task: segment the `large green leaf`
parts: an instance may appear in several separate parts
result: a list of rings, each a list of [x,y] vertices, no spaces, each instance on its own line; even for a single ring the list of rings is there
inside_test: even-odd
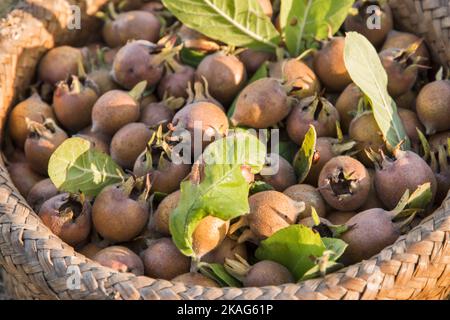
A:
[[[388,145],[392,147],[396,146],[403,140],[402,149],[410,149],[410,142],[406,134],[402,123],[397,111],[397,107],[394,101],[390,96],[387,89],[388,79],[386,72],[374,47],[365,37],[355,32],[348,32],[346,38],[344,58],[346,67],[353,81],[364,93],[370,101],[376,121]]]
[[[83,138],[75,137],[66,140],[58,147],[52,155],[49,162],[48,171],[51,180],[58,189],[63,191],[76,193],[81,192],[87,195],[96,196],[104,187],[124,180],[124,174],[122,170],[107,154],[99,152],[91,148],[91,143]]]
[[[335,34],[339,29],[347,17],[348,13],[355,0],[284,0],[281,2],[280,23],[290,55],[296,57],[307,48],[306,44],[310,43],[314,40],[319,40],[326,39],[330,33]]]
[[[310,125],[310,128],[306,134],[304,140],[300,149],[296,155],[293,163],[294,169],[298,178],[298,183],[303,183],[309,173],[312,166],[314,156],[316,149],[317,134],[315,129],[313,125]]]
[[[280,36],[268,17],[264,13],[257,0],[163,0],[163,4],[185,25],[200,32],[205,35],[211,38],[231,45],[273,52],[275,51],[280,40]]]
[[[262,241],[256,252],[257,259],[262,260],[269,260],[277,262],[287,267],[297,280],[301,279],[306,272],[315,266],[314,258],[321,257],[326,248],[319,234],[307,227],[302,225],[293,225],[280,230],[267,239]]]
[[[203,153],[203,161],[208,164],[239,164],[251,167],[252,173],[256,174],[260,172],[264,166],[266,160],[267,148],[255,135],[243,130],[234,132],[225,138],[218,140],[208,146]]]
[[[225,220],[229,220],[245,214],[249,212],[248,196],[249,192],[249,186],[242,174],[240,164],[227,165],[221,164],[216,164],[212,165],[205,165],[203,172],[195,174],[191,174],[191,178],[181,183],[181,196],[178,206],[173,212],[170,217],[170,229],[174,242],[181,252],[188,256],[196,256],[192,246],[192,235],[200,220],[210,215]]]

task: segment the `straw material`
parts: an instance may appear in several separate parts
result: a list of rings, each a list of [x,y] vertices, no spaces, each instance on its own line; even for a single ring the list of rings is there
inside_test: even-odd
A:
[[[444,299],[450,292],[450,195],[440,208],[420,225],[376,256],[367,261],[351,266],[320,279],[311,280],[297,284],[259,288],[219,288],[187,287],[183,284],[120,273],[102,266],[77,253],[68,245],[52,234],[31,209],[13,185],[4,164],[0,164],[0,264],[4,269],[3,277],[9,296],[24,299],[250,299],[311,299],[315,300],[330,299]],[[7,20],[0,22],[0,110],[1,130],[10,105],[14,104],[17,95],[29,85],[37,62],[46,50],[58,44],[81,40],[76,33],[70,32],[65,28],[69,16],[68,0],[27,0],[33,5],[26,5],[10,14]],[[84,13],[93,14],[105,0],[82,0],[76,2],[82,5]],[[74,271],[79,273],[82,279],[80,289],[68,290],[67,281]]]

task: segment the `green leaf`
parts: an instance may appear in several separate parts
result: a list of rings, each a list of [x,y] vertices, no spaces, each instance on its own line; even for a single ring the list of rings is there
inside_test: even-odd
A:
[[[369,98],[376,121],[387,142],[390,147],[396,147],[401,141],[405,141],[401,147],[404,149],[410,149],[410,142],[397,111],[396,105],[394,101],[389,95],[387,90],[388,78],[385,70],[373,45],[363,36],[355,32],[348,32],[346,38],[344,57],[346,67],[353,81],[364,93]]]
[[[425,209],[428,207],[431,202],[433,198],[433,194],[431,188],[431,184],[429,183],[425,183],[417,188],[409,198],[406,207],[408,209]]]
[[[239,130],[224,138],[211,143],[205,150],[203,154],[203,161],[207,164],[224,164],[226,165],[237,164],[250,166],[253,174],[257,174],[263,169],[266,159],[267,150],[265,145],[254,135],[246,131]]]
[[[323,273],[321,270],[322,266],[318,265],[318,264],[313,267],[305,273],[303,277],[302,276],[301,281],[303,281],[320,277],[326,275],[324,274],[329,274],[334,272],[342,268],[344,266],[343,265],[334,261],[327,261],[325,266],[324,267],[325,269]]]
[[[296,155],[294,161],[294,169],[297,175],[298,179],[298,183],[301,184],[305,180],[308,175],[311,168],[316,147],[317,135],[314,126],[310,125],[310,128],[306,134],[304,140],[300,149]]]
[[[250,80],[249,80],[247,85],[248,85],[258,80],[263,78],[267,78],[269,76],[268,63],[269,62],[264,62],[260,67],[255,73]],[[239,94],[238,94],[229,109],[227,113],[227,117],[231,118],[234,113],[236,106],[237,100],[239,96]]]
[[[437,82],[438,81],[444,80],[444,67],[443,69],[442,65],[436,74],[435,78]]]
[[[165,7],[181,21],[185,25],[211,38],[225,43],[229,45],[244,47],[271,52],[275,51],[280,41],[280,36],[268,17],[264,13],[257,0],[162,0]]]
[[[290,163],[293,163],[295,157],[297,153],[298,145],[291,141],[280,141],[278,145],[279,150],[279,154]]]
[[[422,131],[418,128],[416,128],[417,134],[418,132],[419,139],[421,143],[423,149],[424,155],[424,160],[428,160],[430,157],[431,150],[430,149],[430,145],[426,137]]]
[[[201,271],[205,276],[209,277],[220,284],[224,287],[228,286],[231,287],[243,287],[240,281],[236,279],[227,272],[223,265],[215,263],[210,264],[202,262],[199,265]]]
[[[249,212],[248,196],[249,192],[249,187],[241,172],[241,164],[225,165],[216,164],[204,166],[204,173],[195,174],[191,173],[191,178],[181,183],[181,194],[178,206],[173,212],[170,217],[170,229],[174,242],[181,252],[188,256],[196,256],[192,246],[192,235],[200,220],[210,215],[225,220],[230,220],[240,216]],[[202,176],[199,182],[198,175]]]
[[[320,40],[327,39],[330,32],[334,35],[339,29],[347,17],[349,9],[353,6],[354,0],[283,0],[281,3],[280,18],[280,22],[289,52],[293,58],[297,56],[316,40]]]
[[[448,155],[450,158],[450,138],[448,138],[447,141],[447,149]]]
[[[268,62],[264,62],[253,75],[250,79],[249,81],[249,85],[250,84],[260,79],[269,77],[269,75]]]
[[[299,281],[307,271],[314,267],[315,263],[314,258],[321,257],[326,248],[318,233],[307,227],[302,225],[292,225],[277,232],[267,239],[262,241],[256,252],[257,259],[262,260],[271,260],[279,263],[285,266],[294,276]]]
[[[335,261],[341,257],[348,245],[343,241],[339,239],[333,238],[321,238],[326,248],[326,250],[322,256],[316,260],[316,265],[306,272],[303,276],[301,280],[306,280],[316,278],[336,271],[343,267],[343,265]]]
[[[84,139],[77,137],[66,139],[55,151],[50,158],[48,169],[49,176],[55,186],[60,190],[75,193],[81,192],[86,195],[95,196],[105,187],[112,184],[120,182],[124,180],[124,174],[121,168],[106,154],[93,149],[90,142]]]
[[[250,195],[256,194],[257,193],[267,191],[271,191],[275,189],[269,184],[263,181],[256,181],[252,183],[250,187]]]
[[[326,238],[322,238],[322,240],[326,248],[326,250],[332,251],[333,253],[330,257],[331,260],[334,261],[338,260],[342,255],[345,251],[348,246],[343,240],[335,238],[328,238],[324,237]]]
[[[313,220],[314,224],[314,226],[318,226],[322,223],[321,222],[320,218],[316,210],[312,205],[311,208],[311,216]]]
[[[197,68],[198,66],[201,62],[207,55],[206,53],[198,51],[183,47],[180,52],[180,57],[183,63],[192,67]]]

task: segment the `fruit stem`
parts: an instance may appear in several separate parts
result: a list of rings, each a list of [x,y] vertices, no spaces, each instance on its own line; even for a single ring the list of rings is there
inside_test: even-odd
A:
[[[118,15],[118,14],[115,8],[114,3],[115,2],[109,2],[108,5],[108,12],[110,16],[113,20],[116,20]]]
[[[135,182],[136,182],[134,177],[130,177],[122,184],[122,188],[124,192],[127,196],[127,197],[131,197],[130,196],[135,186]]]
[[[276,55],[277,61],[281,61],[284,60],[284,56],[285,58],[286,53],[285,49],[281,47],[277,47],[276,50]]]
[[[128,93],[135,101],[139,101],[141,98],[146,89],[147,85],[147,81],[143,81],[139,83]]]
[[[198,272],[200,265],[201,262],[200,261],[201,258],[197,256],[193,256],[191,259],[191,263],[190,272]]]
[[[207,99],[207,98],[204,93],[205,88],[201,82],[195,82],[194,85],[194,93],[195,95],[193,103],[194,102],[203,101]],[[207,79],[204,79],[205,83],[207,83],[206,80]]]

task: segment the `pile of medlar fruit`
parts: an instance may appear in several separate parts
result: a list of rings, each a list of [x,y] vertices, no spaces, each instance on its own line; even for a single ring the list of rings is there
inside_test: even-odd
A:
[[[450,129],[450,82],[445,79],[434,79],[432,73],[436,70],[425,43],[414,35],[394,30],[392,13],[387,4],[380,6],[382,29],[368,30],[365,25],[367,6],[378,1],[359,1],[355,3],[355,13],[348,16],[342,29],[361,33],[376,47],[389,79],[388,91],[399,107],[398,112],[412,146],[410,150],[402,150],[400,146],[388,147],[364,93],[353,83],[344,63],[345,37],[336,36],[317,44],[320,48],[304,59],[285,58],[247,48],[233,50],[169,19],[162,24],[161,3],[153,1],[126,11],[105,13],[103,29],[83,48],[62,46],[51,49],[41,59],[37,69],[38,82],[31,94],[12,109],[8,121],[8,139],[4,150],[10,175],[16,187],[52,232],[85,256],[117,271],[209,287],[218,287],[219,283],[198,272],[197,263],[216,263],[238,269],[244,286],[278,285],[295,281],[287,267],[273,261],[255,261],[255,246],[281,229],[297,224],[311,225],[311,215],[315,211],[325,226],[345,225],[348,230],[339,236],[349,245],[340,262],[347,265],[368,259],[396,241],[403,229],[393,218],[392,212],[408,189],[412,193],[421,185],[430,183],[433,201],[431,205],[413,220],[417,223],[442,203],[450,187],[449,145]],[[199,262],[181,253],[173,241],[169,221],[181,198],[180,184],[191,174],[192,165],[172,162],[173,147],[188,136],[202,135],[204,148],[218,136],[225,137],[231,128],[238,127],[258,129],[278,128],[282,139],[299,149],[311,125],[317,133],[316,149],[311,169],[305,179],[299,180],[291,156],[275,154],[272,158],[278,162],[279,170],[271,174],[245,174],[250,187],[256,182],[265,183],[266,189],[249,196],[249,212],[240,218],[227,221],[211,216],[201,219],[192,235],[192,245]],[[88,140],[93,150],[107,154],[130,175],[126,181],[105,187],[95,198],[58,190],[48,177],[48,166],[51,155],[66,139],[76,136]],[[206,56],[196,65],[184,61],[180,53],[181,46],[196,47]],[[266,14],[275,22],[278,14],[270,1],[260,1]],[[250,83],[249,80],[260,66],[267,66],[267,76]],[[429,140],[429,152],[425,152],[419,131]],[[192,147],[191,163],[195,163],[199,156]]]

